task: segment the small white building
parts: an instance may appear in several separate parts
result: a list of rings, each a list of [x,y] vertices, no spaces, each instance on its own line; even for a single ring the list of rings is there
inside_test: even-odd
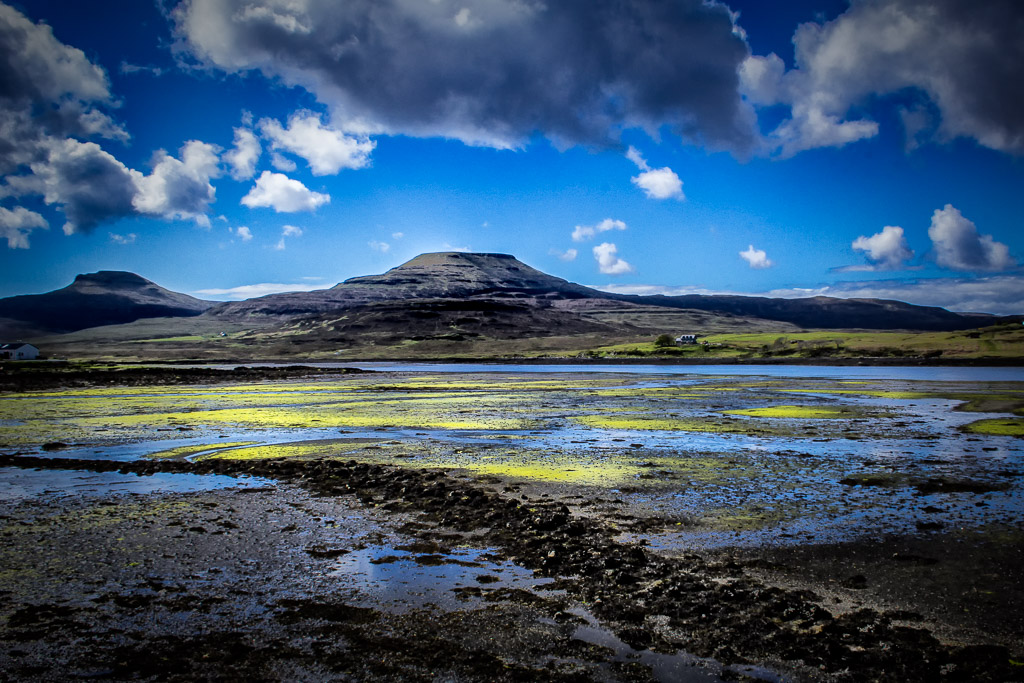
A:
[[[10,343],[0,343],[0,360],[33,360],[37,358],[39,354],[39,349],[30,344],[21,342],[12,342]]]
[[[678,345],[689,345],[696,344],[697,342],[698,335],[694,334],[682,334],[675,338],[675,343]]]

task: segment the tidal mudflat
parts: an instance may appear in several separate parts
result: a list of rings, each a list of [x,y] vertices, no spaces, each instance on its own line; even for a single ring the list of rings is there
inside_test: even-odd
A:
[[[18,494],[0,495],[6,549],[0,569],[5,669],[30,679],[58,648],[70,658],[84,652],[98,677],[160,676],[135,655],[158,643],[185,677],[203,672],[283,678],[408,678],[505,679],[708,680],[739,675],[765,680],[1024,679],[1024,535],[1024,383],[994,379],[852,379],[823,370],[820,376],[549,372],[395,372],[197,384],[60,387],[0,394],[1,485]],[[68,471],[169,482],[133,493],[100,480],[68,482]],[[233,656],[195,648],[201,633],[230,633]],[[496,645],[506,631],[522,647]],[[179,477],[193,477],[188,488],[173,490]],[[96,552],[66,552],[85,543]]]

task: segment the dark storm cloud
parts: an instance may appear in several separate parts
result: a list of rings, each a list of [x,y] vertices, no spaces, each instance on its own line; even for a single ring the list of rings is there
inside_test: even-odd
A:
[[[193,140],[182,146],[180,160],[158,151],[150,175],[130,169],[89,138],[128,141],[128,134],[102,109],[116,107],[105,71],[91,62],[81,50],[58,41],[47,24],[33,22],[10,6],[0,3],[0,175],[0,199],[40,195],[47,204],[58,206],[65,213],[64,233],[89,232],[99,225],[134,215],[193,220],[208,227],[206,212],[215,194],[209,180],[220,175],[217,147]],[[48,227],[43,216],[16,206],[14,211],[4,208],[2,233],[11,248],[28,248],[28,231]]]
[[[128,135],[97,107],[114,104],[105,71],[90,62],[82,51],[63,44],[55,38],[49,26],[32,22],[12,7],[0,3],[0,136],[0,172],[7,172],[37,156],[40,150],[33,146],[46,135],[96,136],[126,140]]]
[[[916,147],[929,130],[939,142],[967,136],[992,149],[1018,154],[1024,153],[1024,5],[1017,0],[861,0],[832,22],[801,24],[794,36],[796,68],[786,72],[778,56],[753,57],[742,66],[743,89],[753,102],[767,105],[788,104],[793,115],[771,134],[783,157],[816,147],[840,146],[878,134],[878,123],[868,118],[848,118],[852,112],[878,94],[912,98],[910,119],[904,114],[910,147]],[[919,106],[919,98],[924,96],[927,106]]]
[[[45,179],[46,185],[44,196],[46,200],[62,203],[67,220],[63,230],[68,234],[80,231],[87,232],[101,224],[134,214],[132,201],[137,190],[131,174],[126,167],[94,143],[81,143],[75,140],[68,139],[54,145],[47,164],[38,166],[38,174]]]
[[[309,90],[331,107],[335,122],[351,131],[450,136],[470,143],[503,147],[520,145],[536,132],[562,144],[610,144],[623,127],[643,127],[653,132],[665,124],[678,134],[718,147],[747,151],[754,142],[752,120],[738,94],[737,68],[749,52],[726,7],[697,0],[626,2],[614,0],[561,0],[547,3],[525,0],[355,0],[341,4],[327,0],[185,0],[172,13],[183,48],[205,63],[230,72],[255,70]]]

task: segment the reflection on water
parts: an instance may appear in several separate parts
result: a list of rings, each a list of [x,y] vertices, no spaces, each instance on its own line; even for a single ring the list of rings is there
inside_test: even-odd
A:
[[[548,578],[535,578],[531,571],[507,561],[501,561],[490,555],[490,549],[458,549],[451,552],[415,552],[387,546],[375,545],[351,552],[339,558],[330,572],[331,576],[344,580],[345,585],[358,591],[372,605],[390,611],[401,612],[430,605],[451,609],[462,606],[484,592],[499,588],[533,590],[553,582]]]
[[[0,502],[17,502],[42,496],[53,497],[73,496],[92,497],[104,497],[123,494],[178,493],[207,491],[229,488],[256,488],[275,485],[272,480],[246,476],[238,477],[215,475],[173,474],[162,473],[146,476],[132,474],[106,473],[66,470],[30,470],[12,467],[2,467],[0,471]]]
[[[218,387],[124,388],[82,397],[89,390],[0,400],[0,435],[46,434],[20,443],[17,451],[59,458],[131,460],[152,456],[197,459],[213,455],[237,457],[327,456],[417,467],[462,468],[507,479],[595,487],[594,497],[612,491],[627,504],[680,523],[682,534],[655,539],[660,544],[802,542],[932,527],[1024,526],[1024,439],[964,432],[960,428],[979,419],[1008,418],[1008,414],[954,410],[969,398],[978,407],[1010,411],[1024,400],[1024,384],[1009,381],[1023,374],[1021,369],[770,366],[623,366],[391,365],[376,368],[430,371]],[[805,408],[812,414],[843,415],[835,420],[798,417]],[[75,486],[54,474],[53,490]],[[65,439],[68,445],[45,449],[45,442]]]

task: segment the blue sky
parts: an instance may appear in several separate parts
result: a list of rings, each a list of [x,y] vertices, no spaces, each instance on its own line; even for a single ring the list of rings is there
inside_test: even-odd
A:
[[[620,292],[877,296],[964,310],[1023,313],[1024,99],[1024,12],[1016,0],[993,0],[982,6],[962,0],[901,0],[702,3],[698,0],[627,3],[593,0],[543,4],[532,0],[212,0],[82,3],[34,0],[0,5],[0,42],[6,73],[0,88],[0,296],[47,291],[68,284],[77,273],[116,269],[136,272],[169,288],[214,300],[329,286],[349,277],[381,272],[423,252],[459,249],[511,253],[538,269],[581,283]]]

